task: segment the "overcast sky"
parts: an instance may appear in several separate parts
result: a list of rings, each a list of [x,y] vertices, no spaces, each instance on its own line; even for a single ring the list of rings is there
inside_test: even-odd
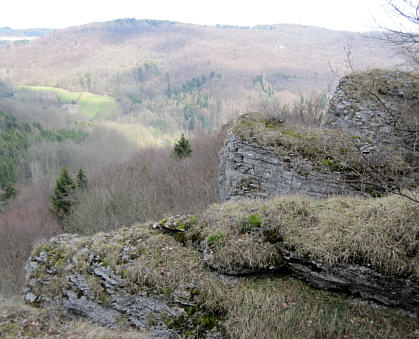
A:
[[[94,22],[111,20],[121,18],[152,19],[170,20],[188,23],[207,25],[223,24],[251,26],[261,24],[292,23],[324,27],[338,30],[361,31],[376,29],[377,25],[374,19],[383,25],[387,20],[387,15],[383,7],[386,0],[239,0],[94,0],[3,0],[0,12],[0,27],[9,26],[13,28],[32,28],[36,27],[55,28],[61,28]]]

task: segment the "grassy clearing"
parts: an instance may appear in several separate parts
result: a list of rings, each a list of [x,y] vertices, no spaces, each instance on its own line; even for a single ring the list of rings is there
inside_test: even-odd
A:
[[[80,114],[85,117],[91,119],[97,118],[99,119],[103,119],[115,117],[121,109],[119,104],[113,97],[94,94],[89,92],[73,92],[60,88],[41,86],[21,86],[18,88],[38,92],[49,93],[53,93],[57,94],[61,101],[66,103],[79,104],[80,106]]]
[[[302,197],[275,198],[267,200],[246,200],[211,206],[203,216],[202,237],[208,239],[213,235],[218,233],[223,234],[223,241],[214,248],[214,260],[228,266],[230,262],[239,262],[246,268],[249,264],[250,257],[253,261],[252,266],[272,264],[274,257],[271,250],[262,252],[261,248],[279,243],[295,251],[331,265],[339,263],[355,263],[367,265],[382,273],[403,276],[410,276],[419,283],[419,258],[418,254],[419,244],[418,240],[419,228],[417,221],[419,217],[419,207],[414,203],[397,196],[390,196],[385,198],[363,199],[351,197],[340,197],[321,201]],[[261,221],[260,227],[254,227],[243,234],[243,226],[251,216],[257,214]],[[255,244],[252,246],[238,246],[243,242]]]

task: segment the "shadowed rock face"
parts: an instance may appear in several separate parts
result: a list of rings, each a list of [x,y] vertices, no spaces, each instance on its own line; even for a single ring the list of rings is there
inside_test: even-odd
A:
[[[380,303],[387,306],[400,307],[415,313],[419,310],[419,289],[417,285],[408,279],[403,279],[395,277],[385,276],[367,267],[355,264],[347,265],[339,265],[329,266],[315,260],[296,254],[282,247],[280,251],[286,260],[293,275],[309,283],[310,286],[324,290],[334,291],[347,293]]]
[[[339,182],[339,175],[331,171],[323,172],[316,171],[314,164],[310,160],[297,158],[291,151],[285,156],[279,156],[275,154],[272,148],[259,146],[255,143],[249,143],[240,139],[235,133],[229,132],[225,145],[220,154],[219,181],[218,179],[220,201],[224,202],[230,200],[238,200],[245,197],[250,198],[266,198],[272,196],[283,196],[301,194],[318,198],[322,198],[334,195],[354,195],[358,192]]]

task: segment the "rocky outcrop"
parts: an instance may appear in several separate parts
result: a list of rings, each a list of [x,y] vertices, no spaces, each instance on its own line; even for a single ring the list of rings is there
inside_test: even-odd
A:
[[[98,323],[112,327],[124,325],[131,326],[161,338],[176,338],[190,335],[201,338],[221,338],[221,322],[226,313],[226,305],[223,300],[225,294],[237,289],[238,284],[246,284],[246,279],[273,277],[280,275],[292,275],[319,289],[342,292],[388,306],[400,308],[416,314],[419,307],[419,290],[415,263],[416,248],[414,234],[418,230],[414,223],[418,212],[413,203],[405,204],[395,198],[369,202],[364,201],[353,207],[350,199],[337,198],[321,201],[296,197],[252,201],[246,200],[213,206],[206,214],[199,216],[173,216],[152,225],[143,224],[106,234],[101,233],[87,237],[66,234],[55,237],[37,247],[26,264],[27,282],[24,298],[28,303],[40,306],[53,304],[62,306],[68,313],[89,318]],[[335,234],[330,234],[323,223],[329,219],[327,212],[336,215],[336,208],[350,209],[360,220],[354,221],[347,231],[341,226],[342,236],[353,228],[368,224],[361,232],[366,232],[363,238],[337,244],[339,253],[332,246],[324,251],[324,238],[333,243]],[[403,234],[404,240],[384,234],[389,216],[378,212],[378,208],[391,212],[394,219],[400,221],[404,228],[397,231]],[[376,239],[375,249],[356,261],[352,259],[370,236]],[[392,271],[381,268],[394,274],[386,274],[380,271],[383,261],[398,260]],[[307,238],[307,234],[313,226],[317,236]],[[339,259],[340,251],[346,253],[343,261]],[[325,212],[324,217],[317,213],[319,208]]]
[[[78,316],[86,317],[104,326],[114,327],[124,325],[148,332],[152,337],[167,338],[178,338],[186,333],[208,338],[218,338],[220,335],[212,318],[208,321],[196,296],[199,286],[186,276],[182,278],[189,281],[187,286],[183,286],[182,290],[173,286],[176,282],[165,276],[166,262],[152,256],[156,261],[145,258],[155,251],[159,253],[167,251],[174,252],[181,246],[174,241],[175,247],[165,246],[171,242],[162,241],[157,234],[155,243],[151,232],[144,226],[137,229],[132,229],[110,234],[96,235],[86,239],[77,235],[62,234],[39,246],[29,259],[25,268],[27,281],[23,299],[28,303],[40,306],[55,304],[60,306],[69,313]],[[150,241],[145,247],[140,244],[145,241]],[[162,279],[163,285],[155,281]],[[136,266],[136,260],[141,263]],[[178,253],[179,257],[185,254]]]
[[[286,125],[279,118],[257,113],[249,113],[241,116],[229,134],[220,155],[219,180],[219,193],[221,201],[236,200],[244,197],[255,198],[301,194],[318,198],[323,198],[334,195],[344,195],[365,194],[374,196],[389,192],[400,192],[403,188],[417,186],[419,182],[419,158],[418,154],[419,136],[419,123],[417,117],[419,110],[419,82],[417,74],[381,71],[377,70],[365,73],[356,73],[342,78],[330,103],[330,107],[323,124],[323,131]]]
[[[419,309],[419,288],[417,284],[409,279],[405,279],[392,276],[386,276],[373,270],[368,267],[356,264],[336,265],[329,265],[313,259],[307,256],[303,256],[289,250],[282,246],[278,246],[276,254],[277,261],[263,267],[252,267],[236,265],[234,268],[225,266],[214,258],[214,254],[208,248],[204,250],[204,261],[210,268],[215,270],[221,274],[243,277],[258,276],[272,276],[280,274],[289,274],[306,282],[311,286],[318,289],[337,292],[341,292],[366,299],[382,305],[404,309],[416,315]]]
[[[400,202],[396,197],[362,200],[353,196],[380,195],[387,190],[376,190],[383,182],[373,180],[388,180],[399,185],[414,184],[414,171],[410,169],[417,160],[406,118],[411,115],[403,116],[390,126],[385,112],[375,114],[372,105],[396,108],[387,97],[395,97],[416,107],[415,82],[407,82],[407,87],[392,85],[386,89],[381,84],[367,102],[348,98],[348,89],[355,86],[352,77],[341,81],[331,105],[326,124],[330,129],[309,129],[287,126],[279,119],[256,113],[243,114],[229,133],[224,147],[220,153],[219,191],[221,200],[228,203],[210,207],[202,216],[173,216],[152,225],[138,225],[111,233],[82,237],[75,235],[59,235],[35,248],[26,266],[27,282],[24,298],[30,304],[39,305],[58,304],[72,314],[84,316],[106,326],[128,325],[162,338],[194,337],[203,338],[221,338],[222,322],[228,315],[228,308],[234,296],[225,301],[225,295],[242,291],[237,286],[249,277],[260,278],[282,275],[292,275],[319,289],[342,292],[388,306],[404,309],[416,316],[419,308],[417,222],[418,210],[412,201]],[[392,163],[379,159],[396,144],[388,142],[392,136],[399,138],[400,154]],[[387,94],[378,104],[371,99]],[[375,176],[378,169],[390,176]],[[283,198],[269,199],[272,195]]]
[[[340,175],[330,170],[318,171],[315,164],[309,159],[298,157],[292,150],[281,156],[276,153],[273,147],[263,147],[254,142],[247,142],[231,131],[227,137],[225,145],[220,152],[220,160],[218,186],[220,199],[222,202],[230,200],[238,200],[244,198],[266,198],[272,196],[283,196],[303,194],[313,197],[322,198],[334,195],[353,195],[358,193],[357,191],[339,181]],[[240,119],[246,119],[245,115]]]
[[[159,337],[170,338],[178,338],[177,332],[172,331],[165,326],[164,322],[157,322],[150,327],[150,317],[157,315],[178,316],[184,312],[182,308],[175,304],[169,305],[169,300],[146,288],[135,295],[128,294],[127,283],[121,276],[116,274],[103,265],[98,258],[91,251],[88,255],[88,260],[83,264],[88,266],[88,274],[82,274],[76,269],[64,277],[65,282],[54,279],[59,275],[51,252],[70,243],[74,246],[78,246],[80,241],[79,237],[75,235],[62,235],[50,239],[48,249],[41,250],[30,258],[25,268],[27,276],[27,285],[24,295],[24,300],[32,304],[42,305],[58,303],[69,313],[89,318],[102,325],[113,327],[124,321],[143,331],[148,330]],[[41,284],[50,288],[62,283],[60,289],[54,294],[41,293]],[[77,264],[77,255],[72,259],[74,268]],[[101,298],[98,294],[97,288],[100,288]],[[40,274],[46,268],[46,275]]]
[[[347,293],[367,299],[388,306],[402,308],[416,314],[419,309],[419,288],[417,284],[409,279],[405,279],[383,275],[375,271],[368,267],[354,264],[344,265],[335,265],[331,266],[293,252],[281,247],[280,252],[286,260],[289,268],[293,275],[307,282],[311,286],[319,289]]]
[[[419,124],[417,117],[419,110],[419,74],[396,71],[389,71],[375,70],[370,72],[356,73],[343,77],[340,81],[330,103],[329,109],[324,122],[324,126],[343,130],[352,134],[367,137],[376,145],[397,144],[405,149],[411,150],[418,141],[417,133]]]
[[[338,292],[342,292],[356,296],[387,306],[401,308],[416,314],[419,309],[419,287],[412,276],[403,278],[399,276],[382,274],[368,265],[362,265],[354,262],[343,264],[330,264],[314,259],[308,255],[303,255],[291,246],[284,246],[284,235],[280,235],[271,229],[266,229],[262,224],[262,220],[252,225],[242,219],[239,223],[240,234],[221,232],[215,233],[205,236],[209,232],[205,228],[198,231],[196,226],[198,222],[195,217],[176,216],[165,219],[158,223],[154,224],[154,228],[170,234],[183,243],[189,242],[203,254],[203,262],[206,266],[222,275],[239,277],[266,276],[289,274],[305,281],[311,286],[319,289]],[[243,234],[248,232],[253,233],[252,238],[243,239]],[[247,258],[245,253],[248,249],[252,249],[251,259]],[[275,221],[269,220],[268,224],[272,225]],[[271,236],[275,233],[275,239]]]

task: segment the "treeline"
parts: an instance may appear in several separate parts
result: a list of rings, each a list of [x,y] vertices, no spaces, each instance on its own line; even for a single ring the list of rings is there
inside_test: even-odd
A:
[[[80,142],[87,137],[87,133],[79,128],[52,130],[44,129],[41,124],[37,122],[30,124],[27,122],[19,122],[15,117],[10,114],[0,111],[0,188],[3,189],[8,185],[14,185],[18,179],[17,168],[23,162],[26,153],[30,146],[43,141],[54,142],[61,142],[65,140],[71,140],[75,142]],[[25,169],[23,172],[27,172]]]

